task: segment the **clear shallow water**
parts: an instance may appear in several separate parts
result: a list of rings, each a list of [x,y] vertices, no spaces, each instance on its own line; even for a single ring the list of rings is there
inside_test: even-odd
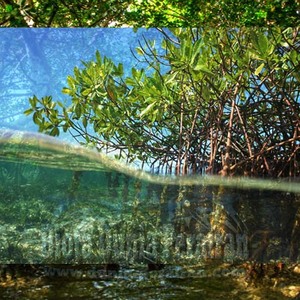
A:
[[[244,283],[236,278],[252,278],[248,266],[249,262],[276,264],[281,261],[292,266],[299,263],[300,186],[297,182],[256,180],[247,178],[225,179],[214,177],[159,177],[138,171],[90,150],[64,143],[52,138],[32,133],[0,131],[0,264],[32,264],[45,267],[39,273],[52,279],[50,286],[56,286],[55,279],[61,282],[67,281],[65,293],[70,293],[69,286],[79,281],[78,288],[95,295],[102,294],[112,298],[116,295],[124,295],[124,299],[139,299],[141,293],[149,298],[176,299],[189,295],[190,299],[204,295],[204,299],[216,299],[224,293],[238,299],[238,294],[229,294],[233,291],[240,293]],[[83,272],[78,279],[66,266],[76,265],[82,272],[83,266],[90,266],[91,278]],[[104,265],[113,276],[109,278],[91,268],[92,264]],[[44,288],[47,283],[41,281],[41,290],[46,289],[45,299],[51,299],[51,288]],[[61,264],[64,268],[44,269],[50,264]],[[5,277],[6,284],[11,274],[9,270]],[[226,284],[221,284],[219,278],[226,278]]]

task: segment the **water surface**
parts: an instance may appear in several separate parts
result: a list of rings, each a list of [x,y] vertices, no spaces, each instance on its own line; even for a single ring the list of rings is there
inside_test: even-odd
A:
[[[231,293],[239,283],[236,278],[252,279],[250,263],[257,272],[263,269],[264,275],[270,271],[265,266],[271,264],[277,267],[280,262],[295,267],[299,263],[300,233],[300,185],[296,182],[284,180],[256,180],[249,178],[222,178],[210,176],[170,177],[153,175],[137,170],[89,149],[65,143],[50,137],[34,133],[14,131],[0,131],[0,265],[39,265],[39,272],[45,277],[57,278],[61,281],[70,280],[65,286],[67,290],[74,280],[80,280],[82,289],[87,284],[90,295],[100,293],[112,298],[117,294],[124,294],[124,298],[139,299],[141,290],[150,299],[156,299],[158,292],[162,299],[179,299],[187,294],[198,299],[200,294],[207,295],[202,299],[216,299],[219,285],[222,294]],[[45,289],[45,299],[50,299],[51,288]],[[5,267],[3,273],[6,279],[11,272]],[[236,299],[245,295],[237,288]],[[221,284],[220,278],[227,278],[226,285]]]

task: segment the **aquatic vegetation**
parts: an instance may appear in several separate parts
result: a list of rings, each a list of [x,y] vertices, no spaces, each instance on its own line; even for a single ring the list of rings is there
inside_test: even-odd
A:
[[[13,182],[15,178],[13,174],[10,172],[9,171],[6,167],[3,166],[0,171],[1,180],[2,184],[8,184]]]
[[[299,274],[293,271],[300,266],[295,265],[276,271],[277,263],[270,264],[256,267],[264,269],[264,275],[250,282],[248,274],[254,265],[242,264],[238,265],[230,264],[204,264],[191,267],[187,266],[167,266],[163,269],[150,272],[145,268],[126,268],[113,265],[101,265],[97,264],[83,265],[17,265],[13,266],[7,265],[0,265],[0,297],[7,299],[17,296],[33,299],[47,299],[51,298],[68,299],[79,295],[92,299],[104,298],[109,299],[140,299],[141,295],[150,299],[219,299],[272,299],[276,300],[291,299],[297,299],[300,293]]]
[[[246,179],[217,178],[213,176],[187,177],[161,177],[138,171],[119,162],[90,150],[58,141],[54,139],[37,134],[4,131],[0,135],[1,178],[8,178],[0,181],[0,204],[1,262],[30,263],[107,264],[164,266],[169,264],[190,266],[209,261],[219,261],[231,263],[238,263],[250,260],[264,262],[280,259],[285,262],[299,261],[299,239],[298,228],[300,199],[297,193],[291,193],[299,190],[299,185],[282,181],[253,181]]]
[[[23,177],[29,181],[31,182],[35,182],[39,178],[40,174],[40,170],[38,166],[31,165],[25,164],[23,164],[20,169],[20,173],[22,177]]]

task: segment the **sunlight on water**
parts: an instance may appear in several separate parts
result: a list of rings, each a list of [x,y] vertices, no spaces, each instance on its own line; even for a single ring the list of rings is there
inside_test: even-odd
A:
[[[0,233],[0,263],[36,263],[85,264],[114,263],[126,265],[135,264],[159,264],[193,265],[210,260],[229,262],[240,262],[251,260],[264,262],[277,260],[290,261],[299,261],[299,230],[300,214],[299,183],[282,181],[258,180],[247,178],[223,178],[210,176],[176,177],[158,176],[137,170],[92,150],[62,142],[56,139],[35,133],[8,131],[0,131]]]
[[[49,136],[37,133],[6,130],[0,130],[0,143],[1,147],[0,160],[7,161],[24,162],[51,168],[82,171],[102,171],[109,170],[118,172],[150,182],[155,183],[173,185],[185,185],[189,186],[200,185],[212,185],[219,186],[236,187],[240,189],[262,189],[300,193],[300,187],[299,182],[276,180],[270,180],[256,179],[244,177],[234,178],[223,178],[219,176],[192,176],[186,177],[153,175],[136,169],[117,160],[115,160],[99,152],[76,145],[64,142]]]
[[[21,293],[27,299],[69,299],[78,294],[92,300],[101,297],[109,299],[140,299],[141,295],[148,299],[246,299],[288,299],[300,294],[299,278],[300,270],[300,185],[296,182],[281,180],[258,180],[250,178],[223,178],[211,176],[158,176],[143,172],[89,149],[69,144],[41,134],[8,130],[0,132],[0,298],[10,299]]]

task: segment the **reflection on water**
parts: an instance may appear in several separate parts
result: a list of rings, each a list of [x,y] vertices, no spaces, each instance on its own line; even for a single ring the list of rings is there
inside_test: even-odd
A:
[[[61,143],[35,134],[27,134],[8,131],[0,133],[0,264],[98,264],[123,266],[142,265],[155,266],[194,266],[209,262],[236,263],[241,264],[247,261],[292,263],[300,261],[300,188],[296,183],[280,182],[260,182],[243,179],[233,181],[216,178],[195,177],[184,179],[180,178],[156,179],[148,174],[138,172],[91,151]]]

